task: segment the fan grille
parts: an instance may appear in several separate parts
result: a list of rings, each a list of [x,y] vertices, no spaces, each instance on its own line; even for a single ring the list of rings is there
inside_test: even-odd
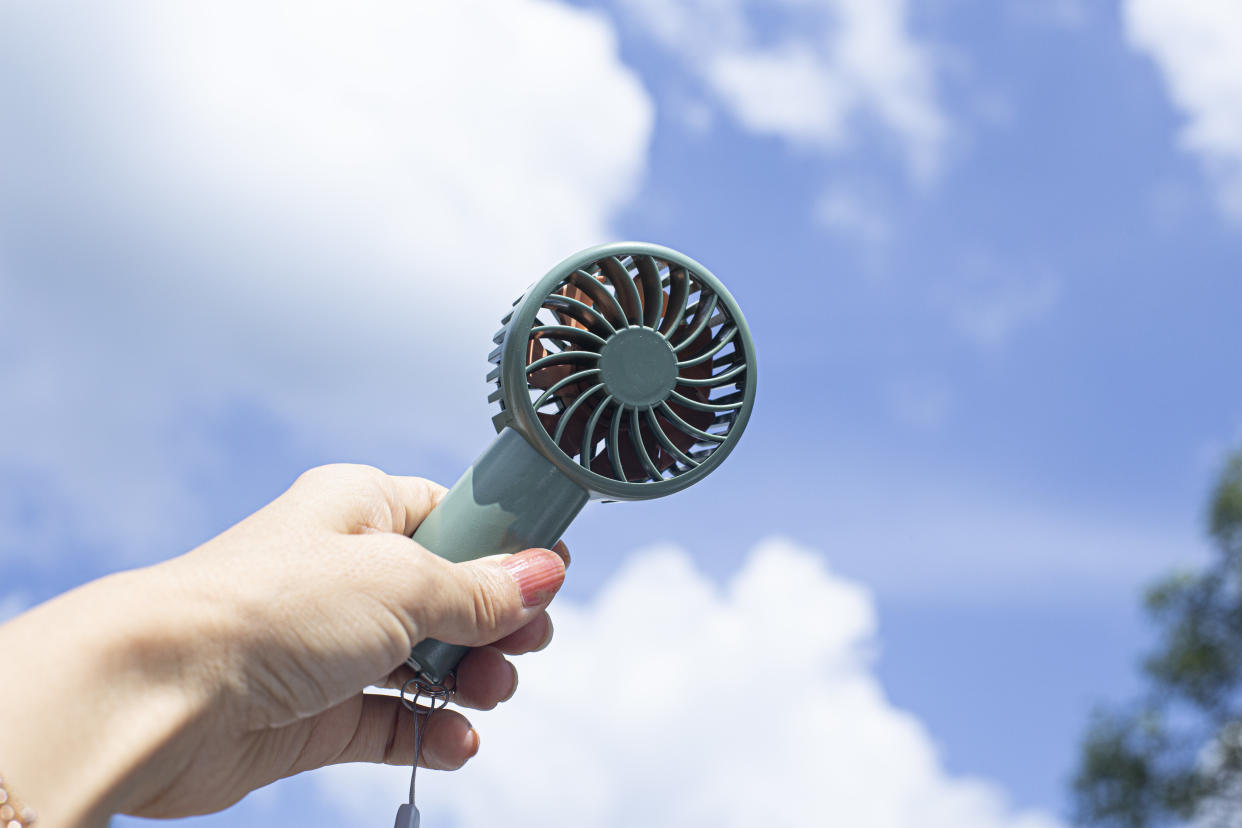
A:
[[[497,386],[492,398],[503,406],[522,405],[502,390],[501,355],[521,346],[520,368],[534,421],[555,447],[591,477],[631,486],[659,487],[686,475],[696,476],[717,463],[711,457],[731,442],[731,431],[744,425],[753,395],[753,360],[743,318],[730,297],[709,273],[669,249],[643,245],[649,252],[619,250],[571,268],[555,279],[553,274],[518,303],[524,311],[520,330],[506,328],[498,337],[502,344],[492,356],[498,367],[491,375]]]

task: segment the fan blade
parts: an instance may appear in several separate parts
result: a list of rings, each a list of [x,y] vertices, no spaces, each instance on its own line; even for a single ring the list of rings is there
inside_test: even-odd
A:
[[[638,272],[641,289],[641,299],[643,310],[643,325],[649,328],[655,329],[663,312],[664,300],[662,281],[656,261],[650,256],[640,255],[633,258]]]
[[[592,364],[600,359],[600,354],[592,351],[572,350],[567,350],[549,354],[530,363],[526,369],[528,373],[537,371],[548,366],[568,364]]]
[[[599,374],[601,369],[595,368],[589,368],[569,375],[561,379],[554,383],[533,403],[533,407],[537,410],[547,403],[549,399],[558,391],[568,386],[572,383],[587,379]]]
[[[580,464],[602,474],[608,473],[595,468],[595,461],[599,458],[595,457],[594,448],[598,440],[594,435],[603,414],[614,398],[610,395],[606,395],[604,399],[600,402],[592,413],[584,430],[582,441],[582,449],[579,460]]]
[[[620,437],[619,432],[621,419],[626,406],[618,405],[611,422],[608,441],[606,446],[610,463],[618,479],[624,481],[628,479],[620,459]]]
[[[681,377],[677,380],[677,385],[701,387],[715,387],[727,384],[746,371],[747,367],[744,363],[736,366],[719,374],[700,379]]]
[[[613,316],[612,322],[615,327],[620,328],[627,327],[626,313],[613,295],[594,277],[582,270],[578,270],[568,276],[570,284],[588,297],[596,308],[607,309]]]
[[[642,429],[637,408],[632,408],[631,412],[629,433],[630,441],[641,465],[646,471],[650,479],[656,483],[664,478],[652,459],[643,442]]]
[[[714,357],[720,351],[727,346],[737,333],[737,327],[733,325],[727,328],[723,328],[714,340],[708,342],[712,346],[698,356],[678,362],[678,367],[683,369],[695,366]],[[692,352],[698,348],[691,348]]]
[[[569,366],[549,366],[530,373],[526,379],[530,386],[538,389],[545,390],[572,372]],[[540,339],[531,339],[527,347],[526,362],[530,364],[546,357],[550,352]]]
[[[569,403],[565,410],[558,416],[552,436],[554,441],[564,449],[569,456],[574,457],[579,451],[582,438],[591,412],[584,405],[588,399],[605,387],[603,383],[598,383],[581,393]],[[568,448],[563,444],[569,442]]]
[[[676,439],[670,437],[659,423],[653,409],[648,409],[646,413],[649,427],[664,450],[689,467],[699,466],[699,461],[694,460],[684,453],[684,449],[689,449],[698,441],[692,436],[680,431],[675,431]],[[680,441],[681,445],[677,445]]]
[[[673,269],[670,265],[670,295],[664,319],[660,326],[659,331],[667,337],[681,325],[687,306],[689,294],[689,278],[685,270],[680,268]]]
[[[560,366],[551,366],[536,371],[528,376],[527,382],[530,387],[540,390],[547,390],[574,371],[568,364]]]
[[[600,312],[590,305],[570,296],[561,294],[552,294],[544,300],[543,305],[555,311],[562,321],[575,321],[598,336],[606,339],[617,331],[611,324]]]
[[[740,409],[744,405],[742,400],[714,403],[703,402],[685,397],[674,390],[670,395],[669,400],[682,406],[703,411],[722,412]]]
[[[676,428],[701,440],[717,443],[725,442],[725,436],[706,432],[701,428],[693,425],[673,410],[668,402],[658,404],[663,418]],[[714,416],[705,426],[709,426],[714,420]]]
[[[698,338],[709,329],[709,324],[718,301],[717,295],[713,293],[707,300],[704,308],[702,297],[696,310],[694,318],[694,326],[689,334],[673,348],[674,352],[678,353]]]
[[[591,350],[599,350],[606,343],[605,339],[581,327],[565,325],[542,325],[531,328],[532,339],[545,338],[563,342]]]
[[[600,272],[613,284],[617,299],[624,311],[629,324],[634,325],[641,324],[642,316],[642,310],[641,301],[635,283],[628,270],[616,257],[607,257],[599,261]]]

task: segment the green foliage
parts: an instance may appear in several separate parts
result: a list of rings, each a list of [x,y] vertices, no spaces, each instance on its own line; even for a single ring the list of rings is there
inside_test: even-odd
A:
[[[1150,685],[1147,697],[1132,708],[1097,710],[1084,739],[1079,769],[1073,783],[1077,820],[1080,824],[1132,828],[1151,828],[1192,820],[1203,826],[1242,826],[1242,662],[1242,455],[1240,451],[1226,463],[1211,499],[1207,522],[1218,554],[1204,571],[1174,573],[1147,591],[1146,608],[1160,630],[1160,643],[1143,664]]]
[[[1224,553],[1235,562],[1242,553],[1242,450],[1228,461],[1215,490],[1210,511],[1210,532],[1217,541]]]

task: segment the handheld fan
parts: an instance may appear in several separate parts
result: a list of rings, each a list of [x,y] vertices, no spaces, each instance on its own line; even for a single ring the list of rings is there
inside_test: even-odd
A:
[[[561,262],[517,300],[495,336],[488,381],[495,386],[488,400],[500,406],[493,420],[499,435],[421,524],[412,539],[434,553],[454,561],[553,545],[588,500],[640,500],[668,495],[699,481],[722,462],[738,441],[752,410],[756,384],[754,347],[745,319],[730,294],[705,267],[672,249],[648,243],[615,243],[585,250]],[[407,662],[425,682],[440,686],[469,649],[428,638],[414,647]]]

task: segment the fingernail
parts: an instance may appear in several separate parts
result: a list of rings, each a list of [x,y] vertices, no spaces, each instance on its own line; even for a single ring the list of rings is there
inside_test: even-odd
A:
[[[531,549],[514,555],[504,561],[502,565],[514,579],[520,590],[525,608],[538,606],[549,600],[563,582],[565,570],[563,562],[559,556],[549,550],[543,549]]]
[[[481,744],[481,740],[478,731],[471,727],[470,732],[472,739],[472,748],[469,753],[467,758],[471,758],[477,754]]]
[[[571,563],[571,556],[568,548],[564,541],[558,541],[553,550],[561,556],[567,569]]]

